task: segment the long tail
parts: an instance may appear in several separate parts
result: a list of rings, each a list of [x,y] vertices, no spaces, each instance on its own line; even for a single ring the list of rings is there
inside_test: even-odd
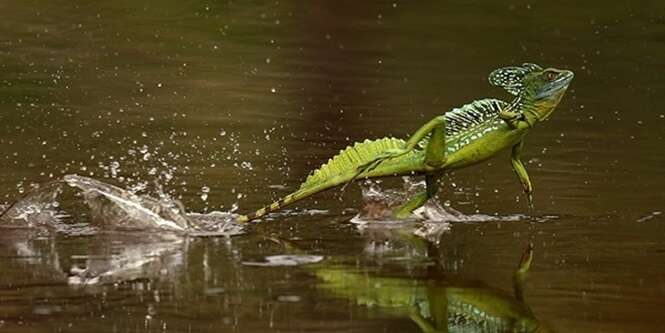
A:
[[[306,198],[312,195],[351,181],[355,175],[355,169],[334,176],[323,182],[318,183],[311,186],[305,186],[307,182],[302,184],[300,189],[290,194],[285,196],[279,200],[252,213],[238,216],[237,222],[242,223],[248,222],[262,217],[269,213],[280,209],[288,205]],[[364,176],[363,179],[368,178],[370,176]]]
[[[278,210],[286,206],[295,202],[303,199],[311,195],[335,186],[334,184],[314,191],[307,191],[299,190],[288,195],[252,213],[247,214],[238,216],[236,220],[239,223],[245,223],[262,217],[266,215],[271,212]]]
[[[356,175],[356,170],[361,166],[372,160],[386,150],[404,147],[405,141],[397,138],[384,138],[376,140],[366,140],[348,147],[310,174],[298,190],[267,206],[247,215],[241,215],[236,219],[241,224],[259,218],[293,203],[330,188],[352,181]],[[415,170],[415,166],[418,165],[417,160],[414,155],[418,153],[414,151],[383,164],[385,166],[366,173],[358,178],[363,179],[391,175],[404,174]]]

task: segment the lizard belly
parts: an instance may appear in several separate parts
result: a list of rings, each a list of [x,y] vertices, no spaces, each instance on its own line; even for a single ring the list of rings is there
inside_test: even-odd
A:
[[[491,131],[479,136],[474,139],[472,134],[467,137],[461,137],[447,145],[449,148],[456,145],[461,147],[458,149],[449,149],[449,154],[444,169],[455,169],[464,167],[478,163],[486,160],[503,150],[511,147],[520,142],[523,138],[526,132],[522,130],[509,129],[506,127]]]

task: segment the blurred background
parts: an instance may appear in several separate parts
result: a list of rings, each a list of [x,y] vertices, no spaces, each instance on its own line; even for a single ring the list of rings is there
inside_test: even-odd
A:
[[[493,97],[509,100],[511,95],[487,83],[487,75],[496,68],[528,62],[575,71],[575,80],[550,120],[530,132],[524,156],[534,186],[536,211],[543,221],[455,223],[438,241],[443,273],[481,280],[496,288],[510,291],[510,278],[524,246],[533,241],[536,253],[527,293],[533,313],[561,332],[657,332],[665,330],[660,317],[665,301],[665,191],[665,109],[662,98],[665,87],[665,4],[661,1],[580,2],[380,1],[112,1],[30,1],[0,1],[0,203],[11,201],[40,183],[73,173],[98,179],[141,193],[177,197],[190,212],[251,211],[295,189],[308,173],[353,141],[386,136],[406,137],[429,119],[479,98]],[[244,277],[241,262],[247,258],[283,252],[247,235],[231,239],[201,239],[179,251],[178,273],[104,289],[103,293],[70,288],[57,273],[39,273],[11,246],[20,236],[3,239],[7,249],[0,259],[0,267],[18,272],[0,277],[0,328],[29,332],[95,330],[120,332],[233,330],[242,331],[418,331],[411,319],[319,291],[313,273],[297,268],[254,268]],[[307,251],[366,269],[385,264],[365,248],[370,237],[348,222],[362,204],[357,185],[343,193],[334,189],[297,205],[302,211],[256,227],[298,241]],[[479,165],[447,175],[439,200],[464,213],[504,216],[527,213],[507,152]],[[69,265],[73,257],[105,241],[98,238],[61,235],[31,243],[46,266]],[[393,275],[427,279],[427,269],[395,259],[385,268]]]

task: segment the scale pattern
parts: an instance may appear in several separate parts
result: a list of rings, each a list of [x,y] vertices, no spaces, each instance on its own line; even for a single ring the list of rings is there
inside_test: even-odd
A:
[[[489,119],[496,118],[501,110],[509,104],[503,101],[495,99],[481,99],[465,105],[460,108],[456,108],[444,115],[446,119],[446,136],[451,137],[467,131],[473,127],[486,122]]]
[[[399,149],[404,147],[405,141],[401,139],[387,137],[382,139],[372,140],[367,140],[357,143],[342,150],[335,156],[330,159],[318,169],[312,172],[301,186],[300,190],[325,182],[338,175],[352,171],[365,164],[370,162],[389,149]],[[399,158],[408,158],[413,156],[416,152],[411,152]]]
[[[447,141],[450,141],[458,135],[468,133],[474,127],[486,123],[492,119],[496,119],[502,109],[506,109],[509,103],[496,99],[481,99],[454,109],[444,115],[446,122],[446,133]],[[431,135],[428,135],[417,144],[421,149],[425,149]]]
[[[338,175],[354,170],[363,165],[373,160],[389,149],[402,149],[406,142],[401,139],[388,137],[376,140],[366,140],[348,147],[341,151],[327,162],[310,174],[300,188],[301,190],[318,184]],[[500,110],[508,104],[503,101],[495,99],[481,99],[465,105],[460,108],[456,108],[445,114],[446,122],[446,136],[451,137],[463,133],[474,127],[483,123],[489,119],[496,118]],[[400,158],[408,158],[417,152],[414,151]],[[424,139],[421,146],[427,141]]]

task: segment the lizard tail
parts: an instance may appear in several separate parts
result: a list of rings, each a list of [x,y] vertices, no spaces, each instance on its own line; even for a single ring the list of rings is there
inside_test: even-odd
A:
[[[320,167],[312,172],[298,190],[267,206],[247,215],[241,215],[236,218],[239,223],[245,223],[264,216],[269,213],[317,193],[339,185],[359,179],[401,174],[417,169],[416,153],[412,152],[391,160],[396,163],[401,160],[406,167],[400,168],[398,163],[397,167],[378,170],[368,169],[358,174],[358,170],[368,163],[372,163],[378,156],[391,149],[404,148],[405,141],[400,139],[387,137],[375,140],[366,140],[352,145],[342,150]],[[413,161],[416,165],[412,165],[404,161]]]
[[[301,191],[296,191],[272,203],[271,204],[246,215],[241,215],[237,217],[237,223],[246,223],[264,216],[271,212],[278,210],[294,202],[306,197],[301,194]]]
[[[290,194],[283,197],[267,206],[248,214],[239,216],[235,219],[239,223],[246,223],[264,216],[274,211],[281,209],[286,206],[306,198],[312,195],[341,184],[351,180],[352,175],[341,175],[331,179],[327,182],[321,183],[311,187],[302,188]]]

